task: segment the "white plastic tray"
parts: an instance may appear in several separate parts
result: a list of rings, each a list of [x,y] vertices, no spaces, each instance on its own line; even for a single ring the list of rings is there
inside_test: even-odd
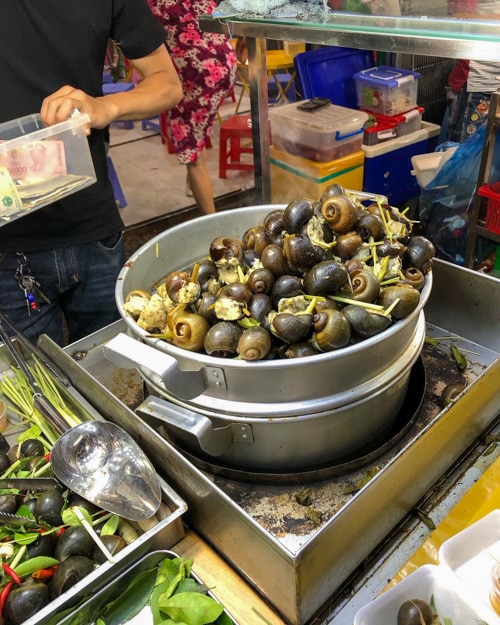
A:
[[[452,625],[469,625],[483,622],[489,625],[497,625],[500,621],[477,597],[470,593],[456,578],[451,571],[443,566],[429,564],[423,566],[358,611],[354,619],[354,625],[388,625],[397,623],[397,615],[400,607],[404,601],[418,598],[430,603],[432,596],[437,613],[441,618],[442,623],[444,618],[451,619]]]
[[[443,543],[439,551],[439,560],[442,565],[447,568],[473,593],[479,597],[484,604],[490,607],[489,592],[492,586],[491,577],[491,572],[494,565],[500,562],[500,510],[496,509],[470,526],[455,535]]]

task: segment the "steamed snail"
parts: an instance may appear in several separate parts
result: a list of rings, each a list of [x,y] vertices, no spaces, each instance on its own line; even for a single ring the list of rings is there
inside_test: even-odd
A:
[[[433,244],[422,236],[411,237],[412,222],[395,208],[377,201],[365,206],[354,192],[345,191],[338,185],[330,185],[318,201],[302,198],[293,201],[284,209],[271,210],[263,220],[243,233],[240,239],[219,235],[210,245],[207,257],[189,267],[171,273],[148,290],[134,290],[125,297],[124,309],[149,335],[166,340],[179,347],[219,357],[233,357],[252,361],[273,358],[301,357],[343,348],[382,332],[393,323],[408,316],[418,307],[426,273],[430,271],[435,252]]]

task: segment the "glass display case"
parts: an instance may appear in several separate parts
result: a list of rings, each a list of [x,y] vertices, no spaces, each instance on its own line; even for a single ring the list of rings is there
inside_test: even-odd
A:
[[[440,2],[425,0],[348,0],[328,0],[328,8],[305,16],[296,7],[308,7],[306,2],[289,2],[283,5],[281,0],[247,3],[247,6],[279,6],[262,15],[253,13],[233,11],[230,16],[231,3],[237,6],[240,0],[223,0],[213,16],[203,18],[202,26],[205,30],[248,38],[249,58],[248,66],[254,142],[260,149],[254,149],[256,200],[270,202],[269,129],[267,91],[266,40],[306,42],[310,44],[343,46],[382,52],[425,55],[450,58],[464,58],[488,61],[500,60],[500,2],[493,1],[455,0]],[[361,12],[347,12],[338,8],[357,6]],[[310,6],[320,5],[321,0],[310,0]]]

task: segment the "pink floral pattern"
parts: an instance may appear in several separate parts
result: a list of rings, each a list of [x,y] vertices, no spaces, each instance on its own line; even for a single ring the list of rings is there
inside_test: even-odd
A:
[[[167,112],[169,130],[173,146],[181,163],[185,164],[196,161],[208,138],[211,134],[220,103],[229,93],[235,82],[237,61],[233,45],[225,35],[200,31],[198,19],[201,15],[210,14],[216,5],[215,0],[148,0],[153,11],[167,30],[166,44],[180,77],[184,93],[183,98],[177,107]]]

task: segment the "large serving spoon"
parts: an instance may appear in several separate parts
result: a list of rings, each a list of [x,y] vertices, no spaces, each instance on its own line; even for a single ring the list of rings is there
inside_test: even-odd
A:
[[[139,446],[125,430],[110,422],[94,420],[70,428],[57,410],[43,393],[26,363],[17,351],[8,334],[3,327],[2,322],[8,323],[22,343],[33,352],[30,340],[2,315],[0,315],[0,336],[16,363],[25,375],[33,391],[35,406],[51,424],[60,436],[53,446],[50,456],[52,470],[59,481],[71,490],[104,510],[117,514],[126,519],[136,521],[147,519],[154,515],[161,503],[161,488],[157,473],[150,461]]]

